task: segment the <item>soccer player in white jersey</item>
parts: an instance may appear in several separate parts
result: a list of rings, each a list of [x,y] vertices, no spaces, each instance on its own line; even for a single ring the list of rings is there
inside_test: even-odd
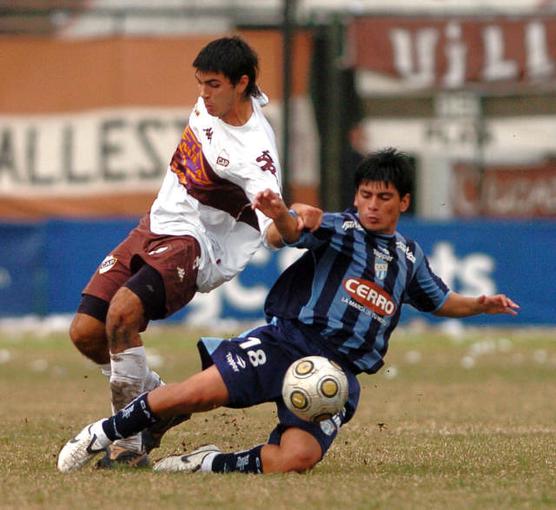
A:
[[[165,318],[185,306],[197,292],[209,292],[242,271],[261,244],[271,220],[251,205],[260,190],[269,189],[280,195],[281,175],[274,134],[261,109],[268,99],[257,87],[258,59],[251,47],[238,37],[227,37],[213,41],[203,48],[193,63],[200,93],[181,139],[168,167],[163,183],[150,211],[124,241],[106,256],[83,291],[81,303],[70,327],[71,339],[79,351],[98,365],[110,381],[113,411],[118,411],[135,397],[160,385],[160,377],[149,369],[140,335],[150,320]],[[137,466],[146,464],[148,451],[159,444],[160,437],[169,426],[188,417],[180,416],[177,420],[139,436],[115,443],[99,463],[99,467],[111,467],[115,461]]]

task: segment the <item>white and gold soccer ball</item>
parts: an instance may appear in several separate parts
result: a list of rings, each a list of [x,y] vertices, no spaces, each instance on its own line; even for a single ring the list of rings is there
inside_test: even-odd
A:
[[[330,418],[342,410],[348,398],[349,388],[347,377],[340,366],[327,358],[319,356],[307,356],[299,359],[290,365],[284,377],[282,392],[283,399],[289,410],[303,420],[317,423]]]

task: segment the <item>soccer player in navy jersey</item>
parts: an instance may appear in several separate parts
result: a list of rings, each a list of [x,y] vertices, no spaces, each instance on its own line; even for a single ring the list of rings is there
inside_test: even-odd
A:
[[[64,446],[58,458],[58,467],[63,473],[79,468],[114,441],[136,433],[158,422],[180,414],[208,411],[220,406],[245,407],[271,401],[277,404],[278,423],[266,443],[241,452],[222,453],[215,445],[205,446],[189,454],[166,457],[153,466],[156,471],[193,471],[266,473],[308,470],[319,462],[331,445],[341,426],[352,418],[357,407],[360,389],[356,376],[360,373],[374,373],[381,368],[391,334],[398,322],[403,304],[408,303],[421,311],[448,317],[463,317],[481,314],[517,314],[518,305],[505,295],[470,297],[451,291],[431,269],[421,247],[396,231],[400,215],[409,208],[410,163],[406,155],[392,148],[368,155],[356,170],[354,208],[341,213],[303,214],[303,220],[292,210],[288,210],[279,195],[271,190],[259,192],[252,205],[274,221],[266,233],[268,243],[276,247],[288,245],[308,250],[281,275],[270,291],[264,308],[269,323],[230,340],[202,338],[198,345],[204,369],[181,383],[162,386],[137,398],[114,416],[90,424]],[[344,409],[330,420],[316,424],[300,420],[287,409],[281,397],[282,378],[287,368],[294,360],[307,355],[325,356],[341,364],[349,379],[349,398]]]

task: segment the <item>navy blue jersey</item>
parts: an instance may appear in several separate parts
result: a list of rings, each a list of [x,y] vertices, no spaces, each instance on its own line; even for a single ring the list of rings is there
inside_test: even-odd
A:
[[[397,232],[393,235],[375,234],[364,229],[353,211],[341,213],[325,213],[320,228],[313,233],[305,232],[293,246],[308,250],[280,276],[270,291],[265,304],[265,314],[269,320],[274,317],[295,321],[304,333],[343,359],[354,372],[374,373],[381,367],[388,347],[388,339],[399,321],[402,305],[406,302],[423,312],[434,312],[443,305],[450,289],[433,273],[421,247]]]

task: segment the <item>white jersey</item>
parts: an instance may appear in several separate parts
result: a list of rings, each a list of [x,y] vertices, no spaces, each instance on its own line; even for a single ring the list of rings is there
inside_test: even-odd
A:
[[[253,113],[247,123],[241,126],[232,126],[206,112],[203,100],[199,98],[190,115],[189,122],[170,163],[160,190],[150,210],[150,228],[155,234],[174,235],[190,235],[196,238],[202,248],[198,271],[197,285],[199,292],[207,292],[232,278],[243,269],[260,246],[271,220],[259,211],[252,211],[251,204],[256,193],[268,188],[280,194],[281,182],[281,173],[274,133],[262,112],[259,100],[252,99]]]

